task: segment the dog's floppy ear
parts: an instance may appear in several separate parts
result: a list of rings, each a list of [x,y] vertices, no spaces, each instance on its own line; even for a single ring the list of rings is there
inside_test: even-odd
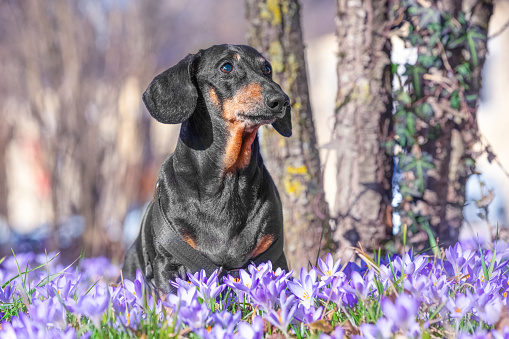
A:
[[[192,80],[193,64],[197,56],[192,54],[186,57],[176,65],[156,76],[143,94],[143,100],[148,110],[153,117],[161,123],[170,124],[176,124],[184,122],[191,116],[195,109],[198,97],[198,92]]]
[[[291,112],[291,110],[290,105],[288,105],[286,109],[285,115],[281,118],[277,119],[272,125],[276,130],[279,134],[285,137],[290,137],[292,134]]]

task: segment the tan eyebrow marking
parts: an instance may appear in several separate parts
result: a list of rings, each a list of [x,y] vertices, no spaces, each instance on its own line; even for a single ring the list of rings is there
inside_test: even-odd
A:
[[[233,57],[233,59],[237,61],[240,60],[240,55],[239,54],[235,54]]]

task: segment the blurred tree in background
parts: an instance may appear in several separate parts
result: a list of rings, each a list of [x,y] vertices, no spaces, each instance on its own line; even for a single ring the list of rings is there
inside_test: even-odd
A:
[[[388,34],[391,26],[388,19],[389,1],[350,1],[338,0],[336,27],[338,39],[338,87],[332,143],[337,155],[337,187],[335,205],[332,211],[337,221],[334,239],[340,243],[342,249],[360,244],[365,250],[377,249],[392,237],[392,184],[393,160],[385,148],[392,132],[391,64],[390,57],[391,48]],[[343,257],[348,258],[349,253],[344,253]]]
[[[76,229],[85,225],[80,242],[68,249],[75,258],[83,246],[88,256],[103,254],[118,256],[123,251],[122,236],[122,221],[132,201],[146,199],[141,191],[151,153],[147,139],[149,124],[142,118],[139,99],[142,87],[154,73],[158,34],[151,22],[141,18],[157,14],[156,1],[132,2],[96,2],[59,0],[50,2],[2,2],[0,10],[3,31],[1,35],[2,57],[1,72],[9,81],[2,84],[2,93],[8,100],[2,102],[3,120],[7,122],[7,131],[0,142],[5,146],[5,136],[17,139],[22,145],[32,139],[35,157],[40,157],[41,173],[49,173],[49,177],[45,178],[41,198],[49,203],[53,224],[50,228],[50,248],[56,248],[53,242],[69,238]],[[79,216],[69,229],[57,230],[56,226],[71,216]],[[12,194],[12,202],[3,201],[1,209],[6,212],[6,203],[20,204]],[[4,175],[0,189],[5,190],[6,180]],[[3,160],[6,161],[5,148],[1,147]]]
[[[248,34],[248,43],[267,57],[271,62],[274,73],[274,79],[291,98],[293,134],[291,138],[283,138],[271,127],[263,128],[261,134],[262,153],[267,167],[279,189],[283,206],[285,238],[285,251],[290,268],[307,267],[309,263],[315,265],[321,249],[323,254],[335,250],[335,245],[332,240],[328,206],[324,196],[322,172],[309,96],[304,49],[300,19],[300,6],[298,0],[246,0],[247,16],[250,27]]]

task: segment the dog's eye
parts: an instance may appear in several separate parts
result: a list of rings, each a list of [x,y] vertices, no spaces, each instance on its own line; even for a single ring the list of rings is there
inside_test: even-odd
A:
[[[271,75],[272,71],[271,66],[269,65],[265,65],[265,71],[267,75]]]
[[[231,63],[227,63],[225,64],[220,68],[222,72],[227,73],[227,74],[232,72],[233,70],[233,65]]]

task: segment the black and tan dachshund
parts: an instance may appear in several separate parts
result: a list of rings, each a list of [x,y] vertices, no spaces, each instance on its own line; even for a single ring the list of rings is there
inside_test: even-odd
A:
[[[283,249],[283,218],[281,202],[277,189],[263,162],[260,152],[257,131],[261,125],[270,124],[283,136],[290,137],[292,130],[289,98],[272,78],[272,65],[258,52],[249,46],[235,45],[216,45],[186,57],[173,67],[156,76],[142,96],[149,113],[160,122],[167,124],[182,124],[175,152],[167,158],[160,169],[154,197],[143,218],[139,236],[126,253],[123,269],[124,278],[135,279],[137,269],[141,270],[150,286],[163,293],[175,291],[169,281],[179,277],[186,280],[186,274],[204,269],[209,273],[218,268],[222,275],[229,273],[233,275],[250,264],[271,260],[274,268],[288,269]]]

